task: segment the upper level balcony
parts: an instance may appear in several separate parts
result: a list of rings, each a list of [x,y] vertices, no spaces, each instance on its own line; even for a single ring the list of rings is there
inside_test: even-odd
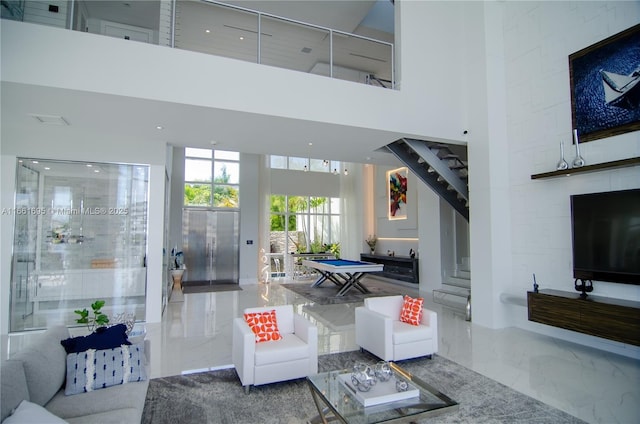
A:
[[[225,3],[209,0],[151,0],[126,2],[85,0],[15,1],[8,0],[1,3],[2,18],[53,26],[219,56],[387,88],[395,89],[393,28],[372,23],[380,21],[380,16],[385,15],[387,21],[393,22],[393,6],[389,0],[340,2],[322,6],[321,2],[241,2]],[[251,4],[284,12],[289,16],[308,17],[316,23],[310,23],[268,12],[249,9],[242,6]],[[319,13],[325,8],[343,8],[329,13]],[[334,24],[346,30],[322,25],[317,22]]]

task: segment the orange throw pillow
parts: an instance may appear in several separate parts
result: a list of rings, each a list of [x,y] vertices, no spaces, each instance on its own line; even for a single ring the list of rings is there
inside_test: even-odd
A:
[[[245,320],[255,334],[256,343],[267,341],[274,341],[282,339],[278,329],[275,310],[271,310],[270,312],[246,313],[244,315]]]
[[[400,321],[403,322],[414,325],[420,325],[421,320],[423,311],[422,308],[424,300],[423,298],[412,298],[406,295],[404,297],[402,311],[401,309]]]

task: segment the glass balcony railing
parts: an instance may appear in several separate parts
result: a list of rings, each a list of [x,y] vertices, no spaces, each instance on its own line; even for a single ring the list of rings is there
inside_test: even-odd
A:
[[[1,2],[2,18],[54,26],[214,55],[387,88],[394,88],[394,44],[383,41],[211,0],[171,0],[116,2],[108,0],[81,0],[49,2],[8,0]]]

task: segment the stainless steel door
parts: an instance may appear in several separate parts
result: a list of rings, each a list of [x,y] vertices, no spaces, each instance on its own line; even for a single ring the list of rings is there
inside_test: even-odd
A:
[[[239,212],[235,211],[215,211],[215,237],[213,238],[212,271],[214,280],[218,282],[231,283],[238,283],[239,279]]]
[[[183,212],[183,247],[186,270],[184,281],[192,281],[216,283],[238,283],[239,275],[239,211],[194,209],[185,208]]]

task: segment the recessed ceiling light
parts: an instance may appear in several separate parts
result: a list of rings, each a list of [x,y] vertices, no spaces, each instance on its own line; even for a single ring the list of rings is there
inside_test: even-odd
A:
[[[163,130],[164,128],[164,127],[159,125],[155,127],[157,128],[155,129],[159,130]]]
[[[95,169],[94,171],[95,173],[99,173],[101,171],[99,169]]]
[[[242,36],[239,37],[240,40],[244,40],[244,37]]]
[[[33,164],[37,164],[40,163],[36,160],[33,160],[32,162]]]
[[[46,170],[50,170],[52,168],[48,167],[43,168]]]
[[[91,167],[94,165],[90,164],[86,164],[87,167]]]
[[[206,28],[205,33],[210,33],[211,32],[208,28],[207,30]]]

